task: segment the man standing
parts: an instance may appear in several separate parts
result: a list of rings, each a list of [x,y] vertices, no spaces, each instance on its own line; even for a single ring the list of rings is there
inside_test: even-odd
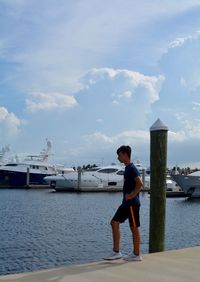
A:
[[[133,240],[133,252],[129,255],[123,258],[128,261],[141,261],[142,259],[140,255],[140,229],[139,231],[140,223],[139,212],[140,208],[140,204],[139,193],[143,185],[140,177],[140,173],[131,161],[131,147],[123,145],[124,146],[119,147],[117,151],[118,159],[120,162],[125,164],[124,180],[123,191],[123,200],[121,205],[120,205],[111,221],[113,240],[113,251],[110,256],[103,258],[106,260],[113,260],[122,258],[122,255],[120,251],[120,224],[124,222],[127,219],[129,219],[129,223],[132,234]]]

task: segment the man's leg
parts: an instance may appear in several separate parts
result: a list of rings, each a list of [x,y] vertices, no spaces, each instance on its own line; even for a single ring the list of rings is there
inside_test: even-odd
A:
[[[119,228],[120,223],[114,220],[112,220],[111,223],[112,228],[113,244],[113,251],[118,252],[119,252],[120,248],[120,226]]]
[[[140,231],[138,227],[134,227],[132,226],[130,227],[131,229],[133,241],[133,253],[137,256],[141,255],[140,254]]]
[[[106,260],[114,260],[122,258],[122,255],[120,251],[120,226],[119,228],[120,223],[119,222],[112,219],[111,222],[112,229],[113,241],[113,252],[108,256],[103,258]]]
[[[112,254],[107,257],[106,257],[103,259],[110,260],[122,258],[122,255],[120,251],[120,223],[124,222],[127,219],[128,215],[124,214],[124,207],[121,205],[117,210],[114,216],[111,221],[112,232],[113,242],[113,250]]]

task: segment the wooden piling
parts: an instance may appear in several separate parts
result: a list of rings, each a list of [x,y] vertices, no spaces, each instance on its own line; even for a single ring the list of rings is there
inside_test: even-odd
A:
[[[81,167],[78,167],[77,171],[78,169],[78,175],[77,186],[77,190],[80,191],[81,189],[81,175],[82,171]]]
[[[26,180],[26,186],[29,187],[30,181],[30,169],[31,168],[27,167],[27,171]]]
[[[143,189],[147,188],[145,186],[145,172],[146,174],[145,169],[142,169],[142,175]]]
[[[166,203],[166,175],[167,153],[167,135],[168,129],[166,125],[165,126],[159,118],[152,126],[150,129],[150,191],[150,214],[149,247],[149,253],[164,251],[165,231],[165,225]]]

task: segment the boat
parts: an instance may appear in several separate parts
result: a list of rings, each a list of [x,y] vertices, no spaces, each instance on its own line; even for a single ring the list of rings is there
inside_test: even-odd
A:
[[[18,188],[31,187],[31,185],[39,185],[44,187],[46,184],[43,177],[47,176],[54,175],[62,171],[66,173],[66,169],[64,167],[60,166],[53,165],[48,162],[48,160],[52,146],[50,141],[46,139],[47,143],[47,148],[42,150],[38,155],[27,155],[23,161],[21,161],[16,157],[14,161],[6,163],[5,165],[0,166],[0,187],[13,188]]]
[[[123,190],[124,176],[124,166],[111,165],[109,166],[96,167],[90,170],[80,170],[65,174],[59,174],[55,176],[48,176],[43,179],[49,184],[51,188],[55,189],[57,191],[87,191],[87,192],[91,191],[95,192],[102,191],[118,192]],[[135,164],[138,168],[141,173],[142,168],[140,164]],[[147,179],[147,184],[145,180],[145,185],[149,186],[149,182]]]
[[[171,175],[167,174],[166,179],[166,191],[169,192],[180,192],[181,190],[181,189],[177,183],[172,179]]]
[[[173,180],[176,182],[188,197],[195,198],[200,197],[200,171],[196,171],[187,175],[176,174],[172,175]]]
[[[5,165],[7,163],[7,159],[5,159],[5,155],[9,152],[10,152],[10,145],[5,145],[0,151],[0,166]]]
[[[109,166],[107,167],[103,167],[92,170],[87,171],[80,170],[69,173],[59,174],[55,176],[48,176],[43,179],[51,186],[51,187],[57,191],[103,191],[108,190],[112,191],[114,190],[121,191],[123,186],[123,179],[124,169],[120,167]]]

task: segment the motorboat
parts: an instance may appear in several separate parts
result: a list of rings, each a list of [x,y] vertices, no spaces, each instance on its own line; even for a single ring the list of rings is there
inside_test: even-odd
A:
[[[181,191],[181,189],[177,183],[172,179],[171,175],[168,175],[167,173],[166,180],[166,190],[169,192],[177,192]]]
[[[190,197],[200,197],[200,171],[196,171],[196,172],[191,173],[187,175],[176,174],[172,175],[173,180],[177,183],[184,192],[184,193]]]
[[[67,171],[63,166],[58,166],[50,164],[48,160],[52,146],[50,141],[46,139],[47,143],[47,147],[41,151],[38,155],[27,155],[23,161],[21,161],[17,158],[15,158],[15,161],[9,162],[4,165],[0,166],[0,187],[17,188],[22,188],[33,185],[46,185],[46,182],[43,180],[45,176],[55,175],[55,174]],[[70,170],[73,171],[73,169]]]
[[[123,191],[124,175],[124,166],[111,165],[109,166],[105,166],[93,168],[92,170],[80,170],[65,174],[59,174],[55,176],[48,176],[43,179],[51,186],[51,187],[57,191],[95,191],[93,192],[102,191]],[[147,179],[147,184],[145,180],[145,185],[149,186],[149,182]],[[139,170],[141,167],[139,164]],[[137,168],[137,164],[136,165]]]
[[[114,190],[121,191],[123,186],[123,179],[124,169],[120,167],[113,166],[109,167],[102,167],[95,170],[83,171],[80,170],[69,173],[59,174],[55,176],[48,176],[43,179],[51,186],[51,187],[57,191],[95,191],[103,191],[108,190],[112,191]]]

